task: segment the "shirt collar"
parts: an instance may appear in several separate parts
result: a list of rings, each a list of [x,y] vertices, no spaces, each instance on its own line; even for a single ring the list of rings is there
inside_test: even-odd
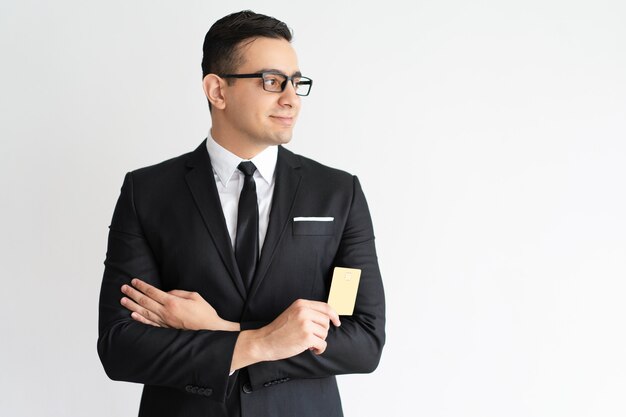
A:
[[[207,150],[210,158],[213,169],[223,186],[226,187],[231,178],[238,168],[239,163],[245,160],[232,153],[220,145],[214,140],[209,132],[206,143]],[[257,169],[256,173],[271,186],[274,180],[274,174],[276,166],[278,151],[277,146],[269,146],[250,160],[255,165]]]

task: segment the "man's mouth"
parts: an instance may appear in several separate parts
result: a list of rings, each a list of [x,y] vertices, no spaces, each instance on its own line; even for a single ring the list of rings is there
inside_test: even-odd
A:
[[[280,124],[284,126],[292,126],[294,122],[295,118],[291,116],[270,116],[271,118]]]

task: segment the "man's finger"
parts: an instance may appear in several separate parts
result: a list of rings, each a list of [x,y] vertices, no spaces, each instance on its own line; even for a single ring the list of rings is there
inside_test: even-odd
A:
[[[153,300],[154,300],[163,305],[165,301],[169,295],[167,293],[135,277],[131,282],[132,286],[134,287]]]
[[[324,314],[332,321],[335,326],[340,326],[341,324],[339,316],[333,308],[328,304],[323,302],[310,300],[299,300],[305,305],[314,310]]]
[[[162,327],[157,323],[150,320],[149,320],[140,314],[136,312],[132,312],[134,313],[131,313],[131,318],[132,318],[136,321],[140,322],[144,324],[151,325],[157,327]]]
[[[168,291],[168,294],[176,296],[181,298],[190,299],[192,293],[188,291],[175,289],[176,290],[172,290]]]
[[[325,341],[328,335],[328,327],[322,325],[316,324],[313,330],[313,334],[317,337]]]
[[[314,345],[308,348],[311,350],[311,351],[317,355],[321,355],[326,349],[327,345],[327,341],[319,339],[321,340],[316,341]]]
[[[137,314],[145,319],[151,323],[145,323],[147,324],[155,323],[153,324],[161,327],[163,324],[163,320],[156,314],[146,309],[127,297],[123,297],[120,302],[124,307],[131,311],[131,318],[133,313]]]
[[[162,309],[162,305],[148,296],[137,290],[127,285],[122,285],[122,292],[130,299],[147,310],[157,313]]]
[[[315,310],[310,310],[307,315],[307,319],[311,321],[315,324],[319,326],[325,328],[323,329],[328,330],[330,326],[329,321],[329,317],[325,314]]]

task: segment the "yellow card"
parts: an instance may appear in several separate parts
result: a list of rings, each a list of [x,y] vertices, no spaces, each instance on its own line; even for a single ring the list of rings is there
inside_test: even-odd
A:
[[[346,268],[340,267],[335,267],[328,300],[328,304],[340,315],[352,315],[356,300],[358,287],[360,281],[361,269]]]

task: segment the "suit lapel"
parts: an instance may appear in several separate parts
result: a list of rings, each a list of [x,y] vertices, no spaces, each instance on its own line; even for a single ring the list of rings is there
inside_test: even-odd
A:
[[[207,148],[204,140],[201,145],[192,153],[187,165],[190,169],[186,175],[186,180],[197,207],[216,247],[234,282],[242,298],[246,299],[246,291],[236,263],[222,209]]]
[[[248,299],[252,298],[260,286],[265,277],[274,256],[276,249],[280,242],[289,223],[293,207],[300,183],[301,177],[299,170],[299,162],[296,156],[291,152],[279,145],[277,163],[275,177],[275,185],[270,214],[267,233],[264,242],[259,262],[257,266],[251,290],[248,295]]]

